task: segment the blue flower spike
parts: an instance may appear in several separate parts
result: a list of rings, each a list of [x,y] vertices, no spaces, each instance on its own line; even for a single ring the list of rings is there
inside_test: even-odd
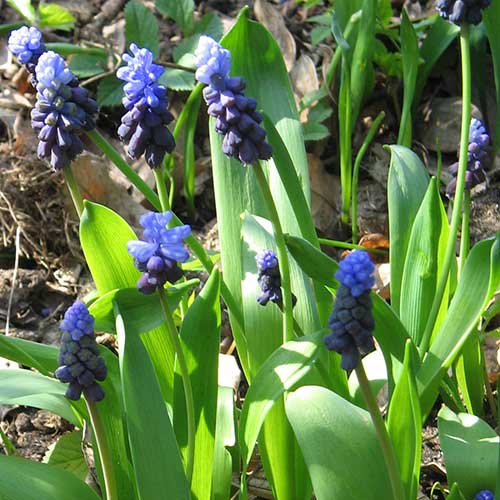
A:
[[[256,257],[256,261],[258,272],[258,283],[261,289],[261,293],[257,298],[257,302],[264,307],[270,301],[276,304],[281,308],[283,304],[283,300],[281,286],[281,279],[278,260],[276,254],[271,250],[265,249],[258,253]],[[296,302],[296,298],[292,293],[292,305],[295,306]]]
[[[494,500],[494,495],[491,491],[487,490],[482,490],[475,495],[474,500]]]
[[[186,262],[189,256],[183,240],[191,234],[191,226],[185,225],[169,228],[167,227],[174,215],[168,211],[164,213],[148,212],[141,217],[140,223],[144,229],[143,234],[143,240],[132,240],[127,243],[127,250],[134,259],[134,263],[137,269],[143,273],[137,283],[137,287],[142,293],[147,294],[153,293],[167,282],[173,283],[179,280],[183,274],[177,262]]]
[[[441,17],[450,21],[458,25],[465,24],[471,24],[476,25],[480,23],[482,19],[482,10],[490,6],[492,0],[438,0],[436,5]]]
[[[469,130],[468,159],[465,182],[465,189],[471,189],[480,184],[486,180],[486,176],[484,168],[484,162],[488,155],[488,150],[490,142],[490,137],[485,126],[481,120],[472,117]],[[453,197],[456,189],[456,177],[459,165],[457,161],[448,168],[453,177],[447,186],[446,191],[448,197]]]
[[[78,80],[66,66],[65,62],[59,54],[48,50],[40,56],[36,65],[37,95],[36,103],[31,113],[32,127],[38,134],[39,142],[37,153],[40,158],[48,160],[54,170],[61,170],[77,157],[83,151],[84,145],[79,136],[83,131],[94,129],[94,115],[98,109],[95,101],[89,97],[88,91],[80,86]]]
[[[63,383],[69,383],[66,395],[67,399],[78,400],[81,396],[82,392],[87,399],[93,402],[97,402],[103,399],[105,395],[104,391],[98,383],[106,380],[107,370],[104,360],[99,354],[99,348],[94,335],[94,319],[82,302],[76,301],[66,312],[63,320],[60,325],[62,332],[60,353],[58,359],[59,366],[55,372],[55,377]]]
[[[272,148],[266,141],[266,131],[261,127],[262,117],[256,110],[257,102],[253,99],[244,95],[246,84],[241,77],[230,77],[231,63],[231,53],[211,38],[207,36],[202,36],[195,52],[197,69],[195,76],[198,81],[208,86],[203,91],[203,95],[208,107],[208,114],[215,118],[215,130],[224,137],[222,147],[224,154],[240,161],[245,165],[251,164],[259,159],[264,160],[270,159],[272,155]]]
[[[355,250],[340,262],[339,269],[335,274],[335,278],[340,282],[337,292],[333,310],[328,323],[331,333],[324,337],[325,347],[342,355],[341,365],[344,370],[351,371],[359,365],[362,357],[375,349],[373,338],[373,332],[375,324],[372,312],[372,302],[370,293],[375,281],[373,274],[375,268],[368,253],[362,250]]]
[[[140,48],[135,44],[130,44],[130,51],[132,55],[124,54],[123,59],[127,64],[117,70],[117,77],[125,82],[123,104],[127,112],[122,118],[118,133],[121,140],[128,144],[127,154],[133,159],[139,159],[144,153],[146,161],[152,169],[160,166],[166,154],[172,152],[175,146],[175,141],[171,133],[166,126],[173,120],[173,116],[168,110],[167,88],[157,82],[164,72],[164,67],[153,63],[153,53],[145,48]]]
[[[35,77],[35,68],[39,58],[47,50],[42,40],[42,33],[35,27],[22,26],[21,28],[12,31],[9,37],[8,43],[8,47],[11,53],[16,57],[20,64],[25,65],[27,70],[31,73],[32,77]],[[32,80],[33,86],[36,86],[36,81]]]

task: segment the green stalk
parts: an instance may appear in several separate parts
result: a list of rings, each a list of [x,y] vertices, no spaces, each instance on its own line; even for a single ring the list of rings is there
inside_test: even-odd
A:
[[[154,168],[153,171],[159,198],[160,200],[162,211],[165,212],[170,209],[170,201],[169,196],[166,189],[166,185],[162,169],[160,168]]]
[[[106,500],[119,500],[113,468],[113,462],[111,458],[108,442],[96,403],[93,402],[86,398],[85,399],[95,438],[97,443],[100,461],[104,479],[106,495]]]
[[[84,47],[70,43],[50,42],[45,44],[48,50],[54,51],[65,57],[78,54],[81,55],[93,55],[102,57],[107,58],[108,54],[107,50],[103,48],[93,47]]]
[[[471,200],[471,196],[470,189],[466,189],[464,193],[463,204],[462,224],[460,246],[459,274],[462,272],[470,249],[470,220]]]
[[[158,197],[154,192],[130,166],[107,140],[95,129],[86,132],[87,135],[109,160],[113,162],[115,165],[146,198],[156,210],[160,210],[161,206]]]
[[[348,249],[356,249],[360,250],[369,251],[370,253],[374,253],[382,255],[387,255],[387,251],[379,249],[368,249],[361,245],[348,243],[336,240],[332,240],[323,238],[317,238],[320,245],[332,246],[334,247]]]
[[[351,124],[352,107],[350,85],[350,71],[348,67],[349,61],[343,56],[341,84],[339,98],[339,131],[340,153],[340,164],[341,190],[342,206],[341,219],[343,223],[347,224],[349,220],[352,176],[352,147]]]
[[[385,460],[387,469],[389,476],[394,500],[403,500],[405,499],[396,458],[392,444],[388,432],[381,414],[376,400],[371,391],[370,384],[361,361],[355,370],[359,385],[376,431]]]
[[[357,201],[359,172],[361,163],[381,123],[385,116],[385,112],[381,111],[372,124],[356,157],[353,170],[352,187],[351,191],[352,193],[352,206],[351,210],[352,238],[353,243],[357,243],[357,215],[358,205]]]
[[[70,164],[63,168],[63,173],[64,177],[73,202],[79,218],[81,218],[82,213],[84,208],[83,201],[78,185],[75,178]]]
[[[294,326],[293,315],[292,297],[288,256],[284,236],[278,214],[268,182],[260,163],[256,162],[253,165],[253,170],[257,179],[262,194],[273,226],[275,239],[277,250],[283,295],[283,311],[284,315],[283,324],[283,343],[284,343],[294,338],[293,331]]]
[[[172,316],[165,294],[164,289],[160,286],[159,291],[160,302],[163,311],[167,329],[170,335],[177,357],[177,361],[181,374],[185,396],[187,417],[188,444],[186,470],[186,474],[189,485],[192,479],[194,461],[195,443],[195,424],[194,403],[191,382],[187,365],[179,338],[179,335]]]
[[[456,189],[453,205],[449,235],[445,252],[445,256],[441,273],[438,283],[432,306],[423,335],[420,347],[420,355],[422,359],[429,348],[431,336],[440,307],[448,279],[452,261],[455,257],[455,249],[457,234],[462,212],[462,205],[465,187],[465,176],[467,167],[469,130],[471,117],[471,72],[469,28],[465,23],[461,28],[460,37],[460,42],[462,58],[462,112],[461,135],[459,164]]]

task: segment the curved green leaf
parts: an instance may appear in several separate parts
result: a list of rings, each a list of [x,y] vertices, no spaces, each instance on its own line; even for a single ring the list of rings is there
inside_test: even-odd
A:
[[[44,463],[54,467],[58,467],[74,474],[81,480],[85,481],[89,470],[82,451],[82,430],[76,430],[65,434],[58,439],[49,449],[44,458]]]

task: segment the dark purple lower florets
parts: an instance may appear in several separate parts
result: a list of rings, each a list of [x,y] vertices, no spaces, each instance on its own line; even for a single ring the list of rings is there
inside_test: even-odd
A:
[[[133,260],[137,269],[144,273],[139,279],[137,283],[138,290],[145,294],[151,294],[155,292],[157,288],[162,287],[168,282],[174,283],[180,279],[183,275],[182,269],[178,265],[176,261],[159,255],[153,255],[146,263],[142,263],[136,259]]]
[[[466,23],[476,25],[480,23],[482,19],[482,10],[490,6],[492,0],[437,0],[437,9],[441,17],[450,21],[458,25]]]
[[[350,288],[342,284],[338,288],[333,310],[328,323],[331,333],[324,338],[325,347],[342,355],[341,365],[344,370],[349,371],[354,369],[359,365],[361,357],[374,350],[373,331],[375,325],[372,313],[372,302],[369,289],[358,296],[353,296]]]
[[[218,133],[224,135],[223,146],[223,152],[227,155],[237,159],[245,164],[251,164],[259,159],[266,160],[272,157],[272,147],[265,141],[266,131],[261,127],[262,115],[256,111],[257,101],[243,94],[246,84],[242,78],[234,77],[207,87],[202,91],[208,107],[208,113],[215,118],[215,128]]]
[[[258,282],[262,293],[257,298],[257,302],[264,307],[270,301],[282,307],[283,303],[283,299],[281,287],[281,280],[279,266],[274,267],[259,269],[258,276]],[[295,306],[297,299],[292,293],[292,305]]]

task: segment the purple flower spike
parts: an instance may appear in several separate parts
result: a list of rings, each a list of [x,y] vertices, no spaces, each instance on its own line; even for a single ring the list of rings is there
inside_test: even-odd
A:
[[[160,166],[165,155],[173,150],[175,146],[175,141],[171,133],[166,127],[174,118],[168,110],[168,100],[166,94],[166,87],[157,83],[164,71],[163,67],[153,63],[153,53],[132,43],[129,48],[133,55],[123,54],[123,60],[128,64],[117,70],[117,77],[125,81],[124,90],[125,95],[122,102],[127,112],[122,118],[118,133],[121,140],[128,143],[128,155],[135,160],[145,154],[147,164],[153,168]]]
[[[38,150],[38,156],[49,161],[54,170],[61,170],[77,157],[83,150],[84,146],[78,135],[85,130],[90,130],[95,127],[93,115],[97,112],[97,104],[93,99],[89,98],[88,91],[79,86],[79,81],[67,67],[62,57],[51,51],[47,51],[40,56],[35,70],[37,83],[37,101],[31,113],[32,127],[38,134],[39,141]]]
[[[265,141],[266,133],[261,126],[262,117],[256,110],[256,101],[244,95],[245,83],[241,77],[229,77],[231,66],[231,53],[209,37],[202,35],[195,53],[197,70],[195,76],[198,81],[208,85],[203,91],[203,95],[208,107],[208,114],[215,118],[215,128],[218,133],[224,135],[222,147],[224,154],[237,159],[246,165],[251,164],[259,159],[266,160],[272,157],[272,147]]]
[[[132,240],[127,243],[127,250],[134,258],[134,262],[138,270],[144,273],[138,280],[137,287],[142,293],[151,294],[168,281],[174,283],[182,277],[182,271],[176,262],[184,262],[190,257],[182,241],[192,233],[189,225],[184,225],[171,228],[166,228],[172,217],[172,213],[168,211],[164,213],[148,212],[141,217],[140,222],[144,229],[143,234],[143,240]]]
[[[492,0],[438,0],[436,5],[441,17],[450,21],[458,25],[467,24],[471,24],[476,25],[480,23],[482,19],[482,10],[490,6]]]
[[[34,78],[35,68],[39,58],[47,50],[41,39],[43,34],[35,27],[30,27],[24,26],[11,32],[8,42],[8,47],[11,53],[16,56],[20,64],[25,65],[27,69],[32,75]],[[32,84],[36,87],[36,81]]]
[[[105,394],[97,381],[105,381],[107,370],[104,360],[99,354],[99,348],[94,336],[94,319],[82,302],[77,301],[67,310],[60,326],[63,333],[61,339],[61,347],[58,359],[59,366],[54,374],[57,379],[64,383],[70,383],[66,392],[67,399],[78,400],[83,392],[87,399],[94,402],[102,400]]]

